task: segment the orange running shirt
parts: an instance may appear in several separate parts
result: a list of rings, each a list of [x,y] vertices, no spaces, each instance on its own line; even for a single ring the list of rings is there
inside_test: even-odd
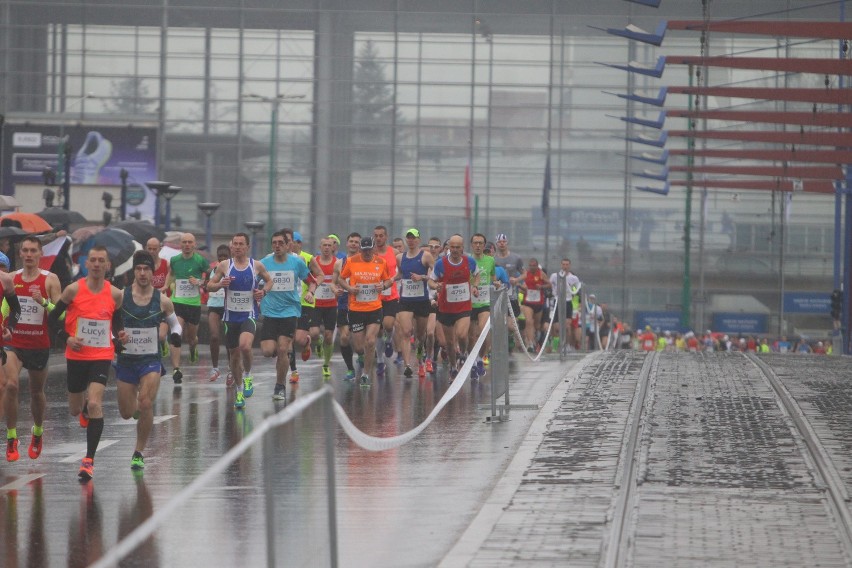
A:
[[[348,279],[350,286],[359,288],[359,294],[349,294],[349,311],[364,312],[374,311],[382,308],[382,300],[379,292],[374,285],[390,278],[387,265],[384,259],[376,255],[369,261],[365,261],[360,253],[346,260],[340,275],[341,278]]]
[[[114,356],[114,346],[112,340],[111,320],[116,307],[112,295],[110,282],[105,281],[100,292],[94,293],[88,289],[85,278],[79,281],[79,289],[74,299],[67,308],[66,316],[65,329],[69,336],[82,338],[84,343],[82,348],[78,351],[74,351],[68,346],[65,353],[67,359],[92,361],[105,360],[112,360]]]

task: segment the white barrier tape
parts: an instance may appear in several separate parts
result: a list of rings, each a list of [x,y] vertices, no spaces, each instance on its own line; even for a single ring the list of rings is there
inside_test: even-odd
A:
[[[467,380],[471,369],[476,362],[477,356],[491,327],[490,318],[484,326],[474,346],[470,349],[469,354],[458,374],[448,389],[424,421],[408,432],[392,437],[377,437],[371,436],[361,431],[352,423],[343,407],[334,400],[333,407],[335,415],[344,432],[358,445],[367,451],[384,451],[401,446],[414,438],[428,426],[438,414],[461,389]]]
[[[549,338],[555,317],[556,311],[554,308],[551,312],[551,316],[546,335],[541,347],[535,357],[531,356],[524,348],[523,352],[531,361],[535,362],[539,361],[546,347],[548,338]],[[521,337],[517,320],[511,306],[510,302],[508,306],[508,311],[514,323],[514,330],[516,339],[521,343],[519,344],[525,347],[525,340]]]

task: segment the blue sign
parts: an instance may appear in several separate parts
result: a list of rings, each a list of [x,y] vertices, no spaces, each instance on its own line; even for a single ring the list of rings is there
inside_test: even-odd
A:
[[[743,333],[747,334],[766,333],[768,319],[766,314],[740,313],[732,313],[722,312],[720,313],[715,313],[713,317],[712,330],[716,332],[729,333]]]
[[[681,331],[681,313],[678,311],[637,311],[635,314],[635,330],[643,330],[646,326],[650,326],[654,330],[667,331]]]
[[[830,293],[807,292],[786,292],[784,295],[784,313],[819,314],[830,314],[831,298]]]

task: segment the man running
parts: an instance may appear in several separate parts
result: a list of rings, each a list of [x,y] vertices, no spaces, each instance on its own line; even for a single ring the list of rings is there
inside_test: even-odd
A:
[[[159,345],[160,341],[159,332],[161,323],[165,322],[169,328],[169,342],[178,349],[181,343],[181,328],[171,300],[152,285],[155,263],[154,257],[146,251],[137,251],[133,257],[134,282],[124,290],[120,311],[127,339],[117,358],[116,372],[119,413],[125,420],[135,416],[138,420],[136,444],[131,460],[131,469],[139,471],[145,467],[143,453],[153,425],[153,405],[157,395],[163,370]]]
[[[189,345],[189,359],[190,363],[198,362],[197,334],[200,321],[201,307],[200,287],[203,282],[205,274],[209,272],[208,263],[196,250],[196,238],[190,233],[184,233],[181,237],[181,254],[175,256],[170,259],[170,267],[167,283],[168,287],[174,286],[171,297],[174,305],[175,311],[185,335],[186,341]],[[172,349],[171,354],[171,361],[173,368],[173,380],[176,385],[182,384],[183,373],[180,368],[181,349]]]
[[[272,399],[279,400],[286,400],[286,381],[293,341],[301,311],[301,282],[307,282],[309,287],[306,296],[312,300],[316,289],[315,279],[310,277],[310,271],[302,258],[289,253],[289,243],[287,235],[280,230],[272,235],[272,244],[273,254],[264,258],[260,261],[272,277],[272,285],[269,292],[263,298],[260,305],[260,310],[264,318],[262,327],[260,346],[264,357],[276,357],[276,382]]]
[[[393,282],[384,259],[374,254],[374,242],[372,237],[362,237],[360,244],[361,253],[348,259],[341,271],[339,281],[341,287],[350,294],[349,301],[349,319],[354,347],[356,352],[364,356],[364,371],[360,379],[362,386],[368,386],[375,377],[376,357],[376,342],[383,318],[381,292],[392,287]]]
[[[39,268],[39,262],[42,256],[42,243],[37,237],[28,236],[21,241],[19,254],[24,267],[12,274],[14,290],[20,304],[20,318],[9,337],[4,338],[4,357],[5,387],[0,389],[4,394],[3,399],[7,428],[7,461],[16,461],[19,457],[16,427],[18,410],[19,376],[24,367],[28,372],[31,411],[33,419],[32,435],[27,455],[32,459],[37,459],[42,451],[43,441],[43,427],[46,405],[45,387],[48,371],[47,367],[50,349],[50,337],[46,318],[59,298],[61,287],[58,277],[54,274]]]
[[[67,310],[64,329],[68,337],[66,343],[67,386],[69,410],[72,416],[79,416],[80,425],[86,429],[87,450],[78,473],[80,480],[87,481],[93,478],[93,461],[104,427],[102,402],[109,371],[115,352],[113,335],[123,344],[127,339],[119,311],[122,301],[122,292],[110,284],[105,277],[111,266],[106,247],[95,245],[89,252],[85,262],[87,273],[85,278],[72,283],[63,290],[54,310],[49,314],[49,322],[52,328],[56,329],[63,313]]]
[[[162,249],[162,244],[160,240],[155,237],[151,237],[146,243],[145,249],[153,258],[155,266],[152,276],[152,283],[155,288],[160,289],[164,288],[168,279],[169,265],[168,261],[159,257],[159,254]]]
[[[481,331],[488,322],[490,315],[490,293],[492,284],[496,281],[495,263],[493,257],[485,254],[485,249],[487,240],[484,234],[476,233],[470,239],[473,258],[476,262],[478,272],[475,285],[478,290],[477,297],[473,299],[469,340],[469,345],[474,345]],[[477,361],[471,371],[471,378],[475,379],[485,374],[485,363],[484,359],[491,350],[490,332],[477,355]]]
[[[208,294],[207,300],[209,345],[212,369],[208,377],[209,382],[215,382],[220,376],[219,364],[222,330],[222,319],[224,312],[225,290],[223,288]],[[230,246],[220,244],[217,248],[217,260],[210,268],[210,274],[214,271],[217,264],[230,259]],[[233,386],[234,379],[233,374],[229,372],[226,379],[226,386]]]
[[[472,300],[478,293],[478,288],[470,286],[477,269],[476,261],[468,255],[464,254],[464,241],[461,235],[455,234],[448,240],[450,254],[437,260],[434,269],[434,277],[429,280],[430,287],[438,290],[438,322],[443,326],[450,366],[450,378],[454,380],[467,353]]]
[[[323,337],[321,342],[323,363],[322,368],[322,374],[325,379],[329,379],[331,375],[330,362],[333,352],[333,339],[337,316],[337,291],[334,282],[334,270],[337,260],[333,253],[333,239],[326,237],[321,240],[321,253],[319,257],[314,257],[312,266],[318,268],[320,272],[319,276],[320,284],[315,293],[315,318],[322,328]]]
[[[510,307],[516,319],[521,313],[518,297],[518,287],[524,278],[524,264],[521,256],[510,251],[508,245],[508,238],[506,234],[501,233],[496,236],[496,253],[494,257],[495,266],[503,267],[509,278],[510,287],[509,292]],[[510,346],[513,342],[513,334],[515,330],[515,322],[513,318],[509,318],[508,324],[510,333],[509,336]],[[523,345],[518,345],[519,350],[523,352]]]
[[[347,367],[345,380],[355,380],[355,370],[353,360],[353,349],[351,343],[351,333],[349,319],[349,295],[340,284],[340,273],[348,259],[358,254],[360,250],[361,234],[354,232],[347,235],[346,250],[346,256],[335,263],[334,272],[334,280],[338,302],[337,309],[337,328],[339,332],[339,339],[341,354]]]
[[[526,348],[529,353],[535,353],[538,349],[539,338],[542,325],[542,315],[545,310],[546,301],[545,290],[551,287],[549,279],[539,265],[537,259],[531,258],[524,278],[521,282],[521,287],[524,292],[524,299],[521,308],[526,322],[525,333]]]
[[[384,336],[383,345],[380,345],[379,360],[377,367],[377,374],[383,374],[385,366],[384,357],[391,358],[396,350],[399,354],[397,362],[402,364],[401,351],[401,344],[403,340],[399,330],[395,328],[396,318],[399,307],[399,293],[395,285],[384,290],[381,294]],[[375,247],[374,254],[384,259],[387,265],[390,278],[395,278],[398,272],[396,256],[397,252],[394,248],[388,245],[388,235],[386,226],[379,225],[374,228],[373,235],[373,240]],[[403,339],[408,342],[409,337]]]
[[[566,345],[570,345],[575,349],[579,349],[579,341],[577,338],[579,327],[579,310],[574,310],[575,304],[579,305],[579,292],[581,285],[579,278],[571,272],[571,261],[567,258],[562,258],[560,266],[560,272],[551,274],[550,279],[551,286],[556,296],[559,277],[560,273],[564,276],[566,297],[565,310],[566,324],[568,337]]]
[[[425,353],[426,331],[431,305],[427,283],[429,271],[434,267],[434,260],[430,252],[421,249],[420,233],[415,227],[406,232],[407,251],[397,255],[398,274],[396,279],[402,282],[397,320],[400,334],[403,338],[401,345],[405,363],[404,376],[408,378],[412,377],[414,360],[411,351],[411,343],[406,340],[414,331],[418,354],[418,376],[425,377],[426,367],[419,353]]]
[[[208,291],[214,292],[222,288],[226,289],[224,317],[226,346],[229,350],[230,370],[238,382],[234,405],[236,409],[245,408],[245,398],[251,397],[254,391],[253,378],[251,374],[252,362],[252,346],[257,329],[258,301],[272,288],[274,281],[264,265],[248,256],[250,240],[248,234],[242,232],[234,234],[230,246],[233,257],[218,264],[214,274],[207,285]],[[258,279],[263,279],[265,283],[263,289],[257,290]]]
[[[301,357],[303,361],[308,361],[312,353],[312,343],[319,338],[319,322],[316,317],[315,304],[315,298],[307,299],[307,284],[301,283],[301,313],[297,327],[294,346],[294,354],[296,349],[301,350]],[[301,257],[312,272],[316,270],[312,255],[303,249],[302,235],[297,231],[290,233],[291,238],[290,249],[291,253]],[[300,379],[296,367],[295,356],[291,360],[291,375],[290,382],[295,384]]]

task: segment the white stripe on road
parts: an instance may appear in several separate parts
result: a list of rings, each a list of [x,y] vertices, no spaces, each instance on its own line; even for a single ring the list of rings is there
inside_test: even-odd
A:
[[[0,492],[13,491],[23,489],[27,485],[33,481],[42,477],[46,475],[45,473],[37,473],[25,475],[21,477],[10,483],[0,487]]]

